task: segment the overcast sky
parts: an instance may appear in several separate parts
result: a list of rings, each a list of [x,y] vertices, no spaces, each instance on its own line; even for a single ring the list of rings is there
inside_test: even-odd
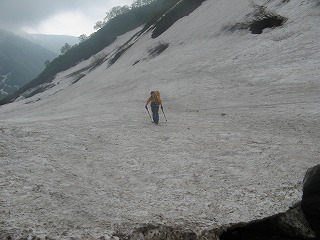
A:
[[[96,30],[93,28],[98,21],[103,20],[106,14],[112,7],[116,6],[131,5],[134,0],[0,0],[0,28],[4,28],[12,31],[23,30],[32,33],[37,33],[79,36],[85,34],[89,35]]]

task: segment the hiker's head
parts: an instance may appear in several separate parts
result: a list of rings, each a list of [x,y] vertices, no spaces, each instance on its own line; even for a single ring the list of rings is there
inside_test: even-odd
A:
[[[151,93],[151,96],[155,96],[156,95],[154,91],[151,91],[150,95]]]

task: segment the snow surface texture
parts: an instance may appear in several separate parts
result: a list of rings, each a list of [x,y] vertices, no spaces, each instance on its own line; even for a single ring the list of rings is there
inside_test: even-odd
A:
[[[253,35],[247,30],[232,32],[222,30],[226,25],[240,22],[253,10],[247,0],[207,0],[189,16],[181,19],[157,39],[151,39],[151,32],[144,35],[110,68],[107,61],[92,71],[87,70],[93,59],[80,63],[76,66],[56,76],[54,87],[31,98],[25,99],[0,107],[0,236],[16,238],[30,236],[49,237],[57,239],[94,239],[104,236],[108,238],[118,231],[128,231],[144,223],[152,223],[188,227],[199,230],[217,227],[227,223],[249,221],[285,211],[302,196],[302,180],[307,169],[319,163],[320,71],[320,7],[316,5],[317,1],[267,1],[266,7],[289,19],[282,28],[265,29],[261,35]],[[144,106],[151,90],[160,90],[168,122],[160,115],[160,125],[152,124]],[[102,51],[108,54],[131,38],[138,29],[122,36],[114,43]],[[148,50],[160,42],[169,43],[169,47],[157,57],[148,57]],[[72,85],[77,71],[84,77]]]

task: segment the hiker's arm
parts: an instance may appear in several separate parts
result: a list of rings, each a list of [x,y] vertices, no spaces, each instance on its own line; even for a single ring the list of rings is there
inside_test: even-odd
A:
[[[151,97],[150,96],[147,100],[146,105],[145,103],[145,107],[146,109],[148,104],[151,100]]]

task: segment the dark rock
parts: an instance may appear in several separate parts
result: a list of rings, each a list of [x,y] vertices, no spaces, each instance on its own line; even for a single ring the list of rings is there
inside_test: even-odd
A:
[[[302,206],[302,210],[310,226],[313,230],[315,233],[317,237],[317,239],[320,239],[320,165],[318,165],[314,167],[309,169],[306,174],[304,180],[303,190],[303,194],[301,206]]]
[[[296,204],[296,205],[284,213],[276,214],[276,215],[259,220],[257,220],[247,223],[243,223],[233,224],[226,228],[224,232],[220,236],[220,240],[238,240],[257,239],[261,240],[274,239],[284,240],[291,239],[314,239],[314,233],[310,229],[308,224],[302,212],[300,204]]]

